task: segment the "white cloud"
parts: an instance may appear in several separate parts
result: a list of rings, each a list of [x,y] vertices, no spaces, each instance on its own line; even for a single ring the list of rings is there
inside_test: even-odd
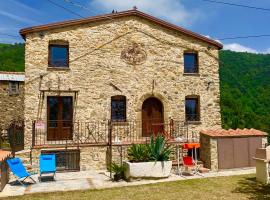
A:
[[[137,6],[139,10],[155,16],[169,21],[172,23],[179,24],[187,26],[191,25],[194,21],[200,17],[201,17],[201,13],[197,10],[188,10],[183,4],[180,0],[176,1],[177,0],[93,0],[90,4],[90,6],[108,11],[112,11],[113,9],[119,11],[128,10],[132,9],[133,6]]]
[[[24,12],[29,12],[29,11],[35,14],[36,15],[41,13],[41,11],[33,8],[25,4],[18,1],[10,0],[8,1],[11,1],[11,5],[12,3],[14,7],[14,5],[19,7],[21,7],[19,8],[24,10]]]
[[[219,43],[222,44],[223,44],[220,40],[213,38],[208,35],[203,35],[206,37],[210,39],[214,40]]]
[[[2,10],[0,10],[0,15],[10,18],[14,20],[28,24],[36,24],[40,23],[38,22],[34,20],[33,20],[23,17],[7,12],[6,12]]]
[[[259,53],[258,51],[252,48],[236,43],[232,43],[228,44],[224,44],[223,49],[225,50],[229,50],[239,52],[244,52],[255,53]]]
[[[263,53],[267,54],[270,54],[270,48],[266,49],[267,50]]]

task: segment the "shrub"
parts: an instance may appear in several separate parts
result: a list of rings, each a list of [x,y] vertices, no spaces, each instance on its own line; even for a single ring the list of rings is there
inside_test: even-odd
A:
[[[109,170],[108,168],[109,172],[115,173],[114,174],[113,179],[114,181],[118,181],[124,179],[125,175],[124,177],[124,173],[126,170],[126,166],[124,165],[119,164],[121,165],[119,165],[115,163],[113,163],[109,166]]]

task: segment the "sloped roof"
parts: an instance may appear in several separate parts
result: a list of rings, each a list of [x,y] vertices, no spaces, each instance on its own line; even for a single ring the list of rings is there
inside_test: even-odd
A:
[[[237,129],[235,130],[231,129],[227,130],[223,129],[219,129],[215,130],[203,130],[199,133],[210,136],[211,137],[244,137],[255,136],[259,136],[264,137],[268,135],[267,133],[259,130],[253,129]]]
[[[25,76],[24,72],[12,72],[0,71],[0,81],[18,81],[23,82],[25,80]]]
[[[76,25],[92,22],[105,20],[117,18],[128,16],[137,16],[146,19],[162,26],[179,32],[188,36],[192,37],[210,44],[217,47],[218,49],[222,49],[223,45],[220,43],[214,40],[204,36],[175,25],[142,12],[135,9],[131,10],[108,14],[95,16],[86,18],[65,21],[53,23],[25,28],[20,30],[21,37],[22,36],[25,40],[25,36],[29,33],[31,33],[39,31],[43,31],[52,29],[59,28]]]

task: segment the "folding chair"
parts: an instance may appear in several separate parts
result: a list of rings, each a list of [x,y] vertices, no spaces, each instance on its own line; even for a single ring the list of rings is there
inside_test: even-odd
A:
[[[43,174],[53,174],[53,179],[55,178],[56,168],[56,163],[55,154],[41,154],[39,158],[40,160],[40,172],[39,181],[41,181],[41,178]]]
[[[26,170],[22,163],[21,159],[19,158],[14,158],[12,159],[8,159],[7,162],[8,165],[13,174],[15,175],[18,181],[22,186],[26,186],[23,182],[25,179],[30,178],[35,184],[36,182]]]
[[[184,173],[182,172],[187,170],[185,169],[191,169],[191,173],[190,174],[194,175],[196,174],[202,176],[204,176],[200,173],[199,172],[199,165],[197,165],[197,164],[193,159],[192,157],[188,156],[183,156],[183,166],[184,170],[181,170],[181,175]]]

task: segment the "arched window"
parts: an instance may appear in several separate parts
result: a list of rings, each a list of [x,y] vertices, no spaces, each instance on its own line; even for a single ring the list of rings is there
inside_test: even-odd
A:
[[[200,121],[200,107],[199,96],[186,96],[185,101],[185,115],[186,121]]]
[[[114,121],[126,121],[126,97],[121,95],[116,95],[118,96],[112,96],[111,99],[111,120]]]
[[[49,42],[49,48],[48,63],[48,67],[55,67],[53,68],[61,67],[68,68],[69,66],[69,45],[67,41],[58,40],[54,40]]]

